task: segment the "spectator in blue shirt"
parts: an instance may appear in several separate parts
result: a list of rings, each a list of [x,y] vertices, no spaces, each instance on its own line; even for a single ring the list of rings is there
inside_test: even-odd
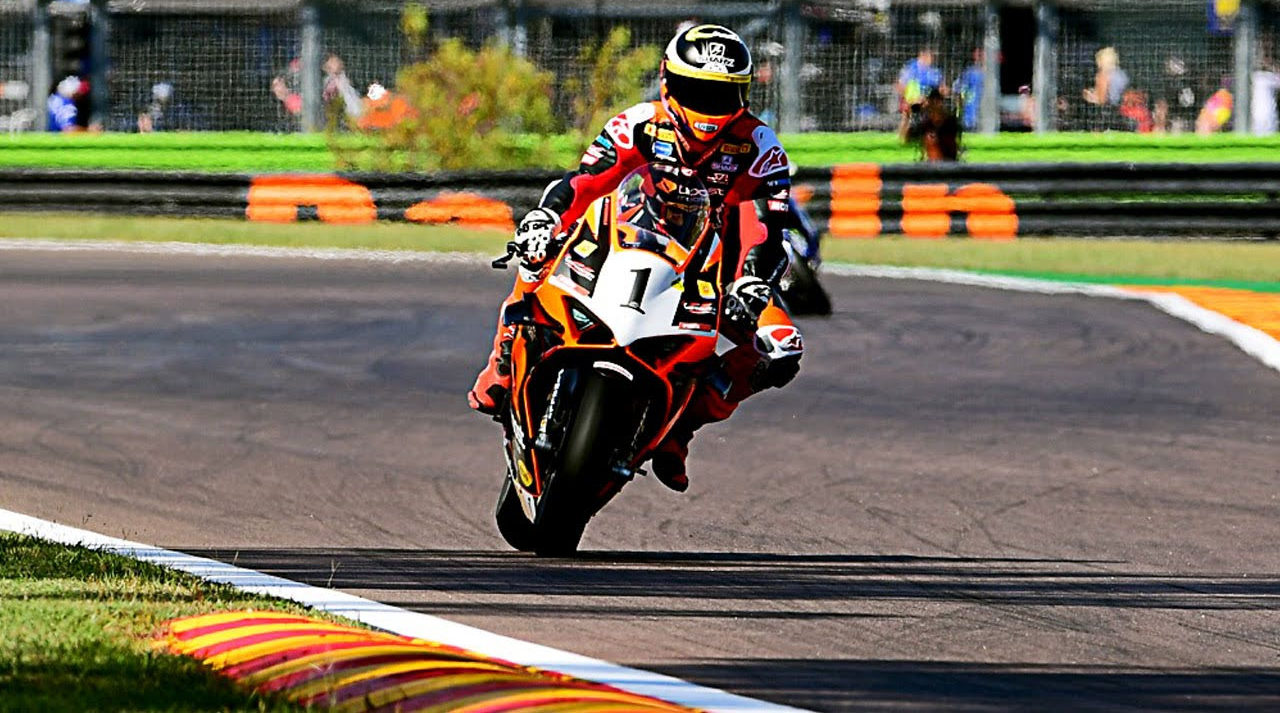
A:
[[[973,63],[967,67],[954,84],[952,88],[953,96],[957,98],[961,107],[961,118],[964,129],[968,131],[977,130],[984,83],[984,70],[985,54],[983,49],[974,49],[973,58]]]
[[[941,71],[934,66],[934,51],[927,47],[922,47],[916,57],[905,64],[899,75],[897,89],[901,110],[906,111],[910,106],[920,104],[935,89],[943,89],[943,79]]]
[[[47,100],[48,120],[48,130],[52,132],[62,132],[77,131],[81,128],[77,121],[79,112],[74,100],[81,87],[81,81],[76,76],[68,76],[61,81]]]

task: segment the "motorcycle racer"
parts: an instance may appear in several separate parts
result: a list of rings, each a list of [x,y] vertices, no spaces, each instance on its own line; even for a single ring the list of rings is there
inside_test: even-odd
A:
[[[723,383],[701,385],[687,409],[651,460],[654,475],[672,490],[683,491],[689,486],[684,462],[693,433],[703,425],[728,418],[743,399],[766,388],[785,386],[798,372],[802,340],[774,293],[788,266],[783,231],[791,223],[789,162],[773,130],[748,111],[748,94],[753,68],[749,50],[738,34],[720,25],[699,25],[680,32],[668,43],[660,69],[660,100],[637,104],[611,119],[585,152],[578,167],[547,188],[538,205],[519,222],[514,240],[520,260],[515,287],[503,305],[504,309],[538,287],[563,244],[562,232],[581,218],[589,204],[613,190],[624,175],[643,163],[663,163],[691,171],[707,186],[712,206],[712,225],[724,242],[724,259],[719,280],[723,298],[722,334],[738,345],[723,356]],[[514,334],[500,321],[490,358],[467,397],[472,408],[491,415],[498,412],[510,388],[510,345]],[[764,198],[767,239],[742,254],[735,205]]]

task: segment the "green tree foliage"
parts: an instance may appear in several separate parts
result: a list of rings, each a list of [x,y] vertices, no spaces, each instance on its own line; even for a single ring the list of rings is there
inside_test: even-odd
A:
[[[366,119],[358,123],[346,121],[339,112],[330,112],[328,143],[342,169],[381,171],[422,171],[545,167],[557,164],[549,137],[567,128],[583,142],[595,133],[614,113],[640,100],[655,73],[660,52],[656,46],[632,47],[628,28],[616,27],[601,44],[584,47],[578,58],[586,73],[566,80],[562,88],[570,97],[572,116],[568,122],[556,117],[552,108],[553,74],[514,54],[508,46],[495,40],[476,50],[457,39],[447,39],[431,46],[427,33],[429,25],[425,8],[419,3],[406,4],[400,25],[414,54],[423,58],[402,68],[392,90],[403,111],[397,111],[395,121],[374,128]]]
[[[578,62],[587,68],[585,74],[569,78],[565,83],[565,91],[573,97],[571,104],[573,112],[571,129],[589,141],[613,115],[629,106],[643,100],[650,83],[656,75],[661,49],[651,44],[632,48],[630,29],[624,26],[617,26],[612,29],[606,39],[598,45],[585,45],[579,53]]]
[[[456,39],[447,39],[431,47],[428,34],[430,18],[422,2],[408,2],[402,11],[401,28],[414,61],[400,69],[391,95],[383,104],[383,120],[375,122],[368,106],[360,122],[330,122],[327,136],[340,168],[379,171],[419,171],[514,168],[546,165],[551,159],[547,136],[558,128],[551,106],[553,76],[513,53],[508,46],[494,40],[477,50]]]
[[[427,44],[429,24],[429,17],[427,8],[421,2],[407,2],[402,10],[401,19],[401,29],[407,44],[416,56],[424,50]]]
[[[397,76],[396,91],[405,98],[416,114],[382,132],[384,148],[404,156],[410,168],[417,170],[479,168],[504,168],[540,165],[546,152],[545,137],[557,127],[551,106],[551,73],[538,70],[532,63],[513,54],[508,46],[493,41],[476,52],[466,47],[460,39],[448,39],[439,44],[429,60],[404,67]]]

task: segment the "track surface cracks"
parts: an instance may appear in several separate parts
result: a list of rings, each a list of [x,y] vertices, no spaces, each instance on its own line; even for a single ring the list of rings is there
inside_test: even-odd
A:
[[[884,279],[832,279],[837,316],[802,323],[811,350],[795,384],[751,400],[731,422],[704,429],[693,444],[691,493],[679,497],[647,479],[633,485],[590,526],[581,560],[536,560],[507,552],[490,523],[501,467],[496,425],[466,410],[463,395],[483,357],[509,276],[472,265],[8,250],[0,264],[0,507],[212,557],[323,586],[327,585],[514,636],[771,700],[825,710],[1280,709],[1280,434],[1280,377],[1235,349],[1143,304]]]

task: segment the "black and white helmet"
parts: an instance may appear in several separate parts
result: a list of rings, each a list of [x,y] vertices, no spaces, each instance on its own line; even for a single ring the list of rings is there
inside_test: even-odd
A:
[[[740,111],[746,108],[753,67],[749,49],[739,35],[724,26],[703,24],[681,31],[671,40],[666,49],[661,70],[662,86],[661,93],[664,104],[690,138],[705,143],[715,136]]]

